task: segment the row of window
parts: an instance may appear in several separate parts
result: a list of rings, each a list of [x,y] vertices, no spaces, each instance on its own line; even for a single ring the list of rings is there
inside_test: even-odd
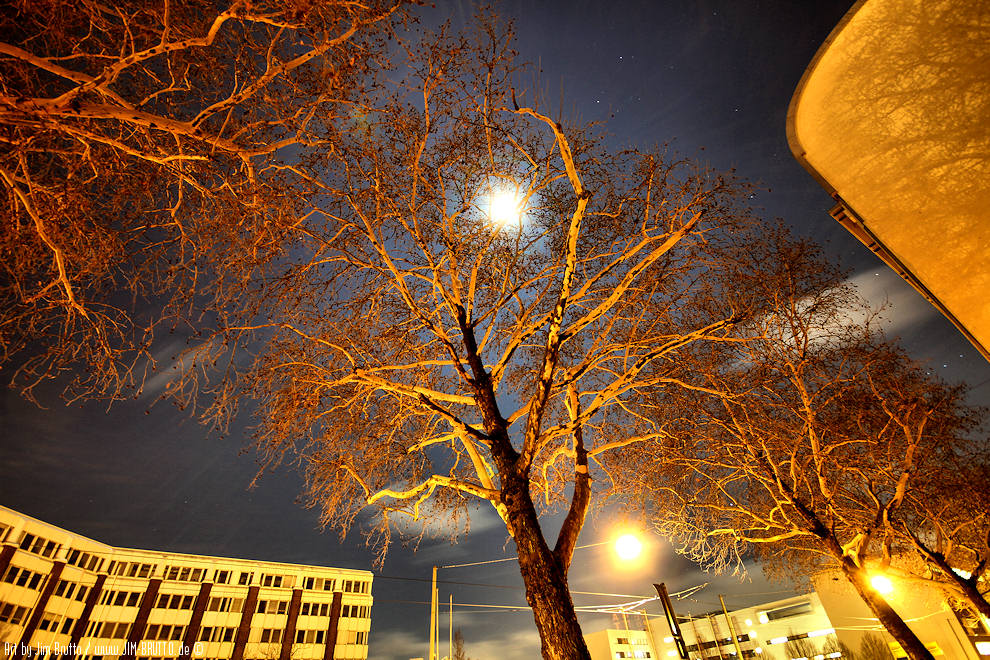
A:
[[[291,575],[267,574],[262,574],[261,586],[268,587],[275,587],[290,588],[294,585],[295,577]]]
[[[82,569],[94,572],[99,571],[103,564],[104,560],[98,556],[93,554],[81,551],[77,549],[71,549],[67,555],[67,563],[77,566]]]
[[[286,614],[289,603],[289,601],[263,600],[258,600],[257,605],[257,613],[277,614]]]
[[[211,597],[208,602],[207,611],[224,612],[241,612],[243,608],[244,598],[222,597]]]
[[[149,624],[142,638],[149,640],[164,641],[178,641],[182,640],[186,625]]]
[[[236,630],[234,627],[214,627],[208,626],[201,628],[199,636],[199,641],[210,642],[229,642],[233,641]]]
[[[349,593],[369,593],[370,583],[365,581],[349,580],[345,580],[343,583],[342,591]]]
[[[88,625],[85,636],[90,637],[99,637],[111,639],[126,639],[132,622],[122,621],[118,622],[112,621],[93,621]]]
[[[155,571],[155,565],[141,562],[110,561],[107,567],[107,575],[126,577],[150,578]],[[34,534],[24,532],[19,543],[20,548],[47,558],[53,557],[62,545]],[[201,582],[207,578],[207,569],[171,565],[164,568],[164,579],[172,581]],[[67,563],[92,572],[98,572],[102,567],[105,560],[94,554],[71,548],[67,555]],[[263,573],[260,581],[262,587],[281,588],[292,588],[295,583],[295,576]],[[333,578],[306,577],[303,582],[305,590],[334,591],[335,582]],[[342,591],[349,593],[369,593],[370,585],[367,581],[353,580],[343,580]],[[217,570],[214,574],[214,582],[218,584],[229,584],[233,572],[229,570]],[[238,585],[248,586],[253,583],[255,573],[251,571],[243,571],[239,573]],[[0,527],[0,540],[11,527]]]
[[[42,630],[54,633],[69,634],[76,620],[56,613],[49,612],[45,612],[38,626]]]
[[[334,578],[324,578],[306,577],[303,582],[304,589],[311,590],[316,590],[333,591],[334,585]]]
[[[325,640],[325,630],[296,630],[295,643],[304,644],[323,644]]]
[[[152,574],[154,570],[154,565],[149,563],[135,562],[111,561],[107,568],[108,575],[127,577],[149,578]]]
[[[194,568],[186,566],[166,566],[164,573],[164,580],[191,582],[202,582],[206,575],[206,569],[202,568]]]
[[[33,554],[48,558],[53,557],[62,545],[51,540],[32,534],[24,532],[21,537],[19,544],[20,548]]]
[[[133,607],[139,604],[143,594],[141,592],[121,591],[105,591],[101,596],[99,602],[101,605],[122,606]]]
[[[2,603],[0,606],[0,623],[8,623],[12,625],[19,625],[26,619],[28,612],[28,607],[18,606],[8,603]]]
[[[340,617],[367,618],[369,615],[369,607],[364,605],[344,605],[343,604]]]
[[[2,579],[5,582],[33,589],[38,589],[46,576],[29,570],[12,565],[11,564]]]
[[[345,644],[355,644],[366,645],[368,642],[368,631],[342,631],[342,633],[338,638],[338,642]]]
[[[178,609],[185,610],[192,609],[195,598],[193,595],[171,594],[164,593],[159,595],[155,607],[163,609]]]
[[[85,602],[87,596],[90,592],[91,587],[66,580],[60,578],[55,590],[55,595],[68,599],[75,598],[76,601]]]
[[[330,604],[328,603],[316,603],[302,602],[300,610],[300,615],[305,616],[329,616]]]

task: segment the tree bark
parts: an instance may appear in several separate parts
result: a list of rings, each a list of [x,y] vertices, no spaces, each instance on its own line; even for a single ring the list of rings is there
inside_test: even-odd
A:
[[[933,655],[924,645],[893,608],[874,590],[870,584],[865,570],[856,564],[851,557],[846,556],[842,560],[842,571],[865,602],[877,617],[879,621],[901,646],[911,660],[934,660]]]
[[[503,495],[508,511],[509,522],[517,548],[518,562],[525,587],[527,601],[532,609],[534,618],[542,643],[542,657],[546,660],[590,660],[590,655],[583,638],[569,590],[565,572],[544,539],[530,493],[528,479],[517,477],[508,480],[503,489]]]

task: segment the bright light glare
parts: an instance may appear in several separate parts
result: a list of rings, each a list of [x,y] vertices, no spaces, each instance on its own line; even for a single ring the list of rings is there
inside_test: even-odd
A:
[[[504,225],[518,222],[521,214],[521,201],[514,191],[502,190],[493,190],[491,194],[489,213],[490,219],[494,223],[500,225]]]
[[[877,592],[883,595],[887,595],[893,592],[894,588],[890,579],[882,575],[876,575],[871,578],[871,585]]]
[[[619,558],[626,561],[636,559],[640,554],[642,550],[642,543],[637,537],[631,534],[624,534],[615,541],[614,547],[615,551]]]

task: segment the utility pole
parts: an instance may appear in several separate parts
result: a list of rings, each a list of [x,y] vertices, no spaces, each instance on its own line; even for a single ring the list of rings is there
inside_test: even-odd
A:
[[[432,572],[431,603],[431,615],[429,639],[429,660],[437,660],[437,602],[438,598],[437,589],[437,573],[438,567],[434,564]]]
[[[683,660],[688,660],[688,655],[687,651],[677,618],[673,609],[666,587],[664,583],[653,583],[659,597],[667,620],[668,626],[674,639],[678,653]],[[699,639],[696,633],[696,638]]]
[[[449,645],[448,660],[453,660],[453,623],[452,619],[453,605],[453,597],[450,593],[449,608],[449,630],[448,639]]]
[[[728,614],[722,593],[719,597],[730,634],[732,638],[737,654],[737,658],[741,659],[743,656],[733,624]]]

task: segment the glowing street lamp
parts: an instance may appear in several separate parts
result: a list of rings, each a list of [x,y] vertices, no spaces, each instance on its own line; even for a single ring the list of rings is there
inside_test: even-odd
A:
[[[627,533],[620,536],[614,541],[614,550],[616,554],[621,560],[628,561],[635,559],[642,553],[642,543],[639,538],[632,534]]]
[[[871,585],[875,591],[882,595],[890,595],[894,590],[893,584],[889,578],[883,575],[873,575],[871,579]]]

